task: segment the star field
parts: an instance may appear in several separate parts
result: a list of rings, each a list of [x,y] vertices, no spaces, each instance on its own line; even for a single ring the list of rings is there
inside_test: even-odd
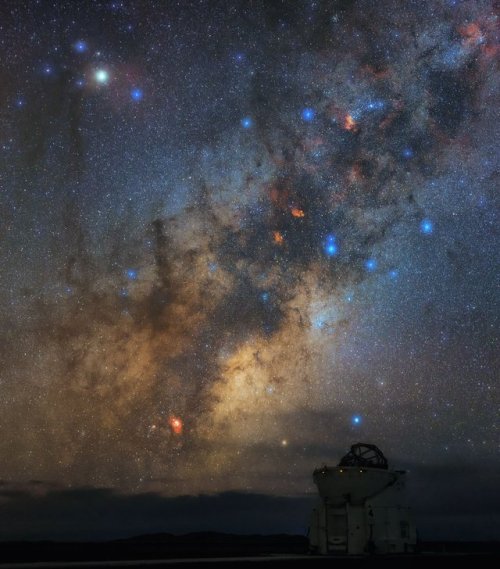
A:
[[[467,465],[498,454],[499,275],[498,196],[498,16],[491,1],[209,1],[173,2],[3,2],[1,11],[0,206],[0,360],[0,479],[21,482],[35,479],[66,486],[112,487],[130,493],[154,490],[169,495],[241,490],[293,495],[312,490],[311,470],[323,462],[335,462],[354,441],[377,443],[392,462],[416,471],[424,465]]]

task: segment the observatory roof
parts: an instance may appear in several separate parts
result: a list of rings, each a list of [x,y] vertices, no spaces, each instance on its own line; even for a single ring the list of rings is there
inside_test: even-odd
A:
[[[387,470],[388,468],[388,463],[386,458],[380,449],[375,445],[364,443],[357,443],[352,445],[350,450],[341,460],[338,465],[340,467],[360,467],[377,468]]]

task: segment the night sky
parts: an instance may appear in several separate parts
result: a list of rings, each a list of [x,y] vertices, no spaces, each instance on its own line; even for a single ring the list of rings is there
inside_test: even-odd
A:
[[[322,463],[334,464],[358,440],[378,444],[395,468],[408,468],[414,496],[438,517],[445,515],[451,537],[491,538],[499,535],[498,375],[500,346],[500,259],[498,177],[498,15],[491,0],[339,0],[25,1],[3,0],[0,10],[0,520],[22,510],[16,536],[32,535],[41,499],[49,502],[90,495],[106,504],[147,499],[159,505],[186,495],[233,507],[232,529],[248,530],[233,505],[254,495],[260,498],[264,514],[283,500],[302,500],[315,493],[311,471]],[[275,523],[275,531],[306,527],[300,507],[290,525]],[[199,507],[184,530],[202,527]],[[427,517],[427,535],[443,526]],[[159,515],[155,529],[169,529]]]

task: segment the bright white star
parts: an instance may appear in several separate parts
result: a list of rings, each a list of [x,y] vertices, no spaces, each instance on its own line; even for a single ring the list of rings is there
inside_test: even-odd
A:
[[[97,69],[94,74],[94,79],[95,77],[96,82],[102,85],[107,84],[110,78],[109,73],[107,70],[100,68],[102,69]]]

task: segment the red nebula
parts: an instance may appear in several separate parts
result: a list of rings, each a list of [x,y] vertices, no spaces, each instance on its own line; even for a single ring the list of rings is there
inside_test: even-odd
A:
[[[279,184],[270,188],[269,195],[271,202],[278,208],[282,210],[286,210],[288,206],[289,196],[290,198],[290,192],[288,188],[283,184]]]
[[[474,22],[466,25],[459,28],[459,32],[462,36],[464,38],[463,42],[468,46],[474,46],[479,44],[484,41],[484,37],[480,28],[478,24]]]
[[[178,417],[172,416],[168,418],[168,423],[172,430],[172,431],[175,435],[179,435],[182,434],[183,428],[183,421]]]
[[[345,117],[344,124],[344,129],[349,131],[354,132],[357,130],[357,126],[356,122],[350,114],[349,114]]]
[[[274,232],[273,230],[273,239],[276,244],[281,245],[283,244],[284,240],[283,236],[280,231],[275,230]]]
[[[305,214],[303,210],[299,208],[294,207],[291,209],[291,213],[293,217],[299,218],[303,218],[305,215]]]

